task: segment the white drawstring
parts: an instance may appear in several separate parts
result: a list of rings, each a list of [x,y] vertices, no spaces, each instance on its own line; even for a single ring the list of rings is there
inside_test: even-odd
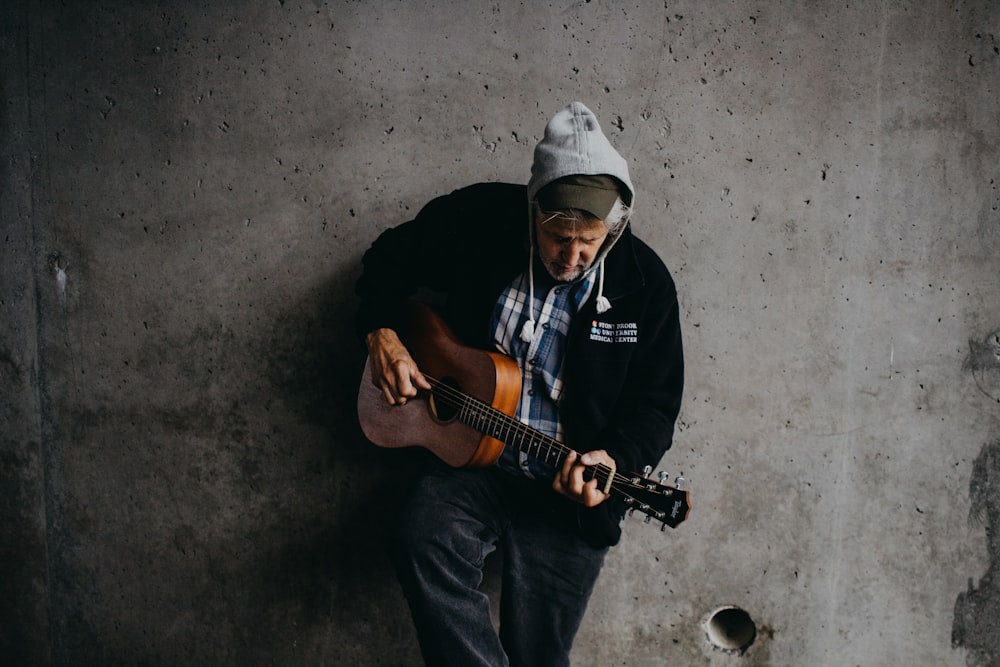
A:
[[[530,344],[533,340],[535,335],[535,322],[533,314],[534,302],[534,282],[533,278],[534,250],[534,212],[531,202],[528,203],[529,247],[528,259],[529,265],[528,277],[529,285],[527,307],[528,313],[528,317],[519,334],[521,340],[526,343]]]
[[[604,296],[603,292],[605,268],[604,260],[601,260],[599,268],[598,296],[596,300],[596,312],[601,315],[611,309],[610,301]]]
[[[526,305],[528,309],[528,318],[520,332],[520,337],[522,341],[529,344],[533,341],[535,334],[535,322],[533,314],[533,304],[534,300],[533,287],[533,256],[529,254],[529,270],[528,274],[529,284],[529,292],[528,301]],[[533,243],[531,250],[533,253]]]

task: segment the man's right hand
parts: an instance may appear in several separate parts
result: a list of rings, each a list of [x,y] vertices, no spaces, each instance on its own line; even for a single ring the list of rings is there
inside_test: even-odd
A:
[[[404,405],[408,399],[417,396],[418,389],[431,390],[431,386],[419,370],[415,362],[394,330],[387,328],[379,328],[368,333],[366,339],[371,365],[372,383],[381,390],[389,405]]]

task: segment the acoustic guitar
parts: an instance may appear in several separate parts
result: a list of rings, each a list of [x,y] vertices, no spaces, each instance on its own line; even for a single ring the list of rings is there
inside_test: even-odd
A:
[[[358,396],[358,416],[364,434],[374,445],[391,448],[417,446],[425,448],[452,467],[486,467],[495,464],[506,446],[510,446],[540,461],[558,468],[574,450],[555,439],[521,422],[514,417],[521,388],[520,371],[516,362],[506,355],[464,346],[434,311],[420,301],[409,301],[404,326],[398,334],[432,387],[402,405],[390,406],[379,389],[371,383],[370,360],[366,361]],[[690,510],[689,492],[667,484],[664,472],[658,482],[648,478],[649,466],[643,474],[617,472],[602,464],[588,467],[585,479],[598,479],[598,485],[603,491],[620,497],[632,511],[643,512],[648,522],[654,519],[673,528],[685,520]]]

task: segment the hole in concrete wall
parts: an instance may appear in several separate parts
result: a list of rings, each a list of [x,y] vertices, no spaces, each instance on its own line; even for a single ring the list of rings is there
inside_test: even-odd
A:
[[[742,654],[755,640],[757,633],[756,625],[749,614],[744,610],[735,606],[726,606],[718,609],[710,614],[705,623],[705,627],[709,641],[716,647],[728,652],[738,652]]]

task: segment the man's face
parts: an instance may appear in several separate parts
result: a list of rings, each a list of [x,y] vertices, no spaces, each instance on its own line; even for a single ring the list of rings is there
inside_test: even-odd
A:
[[[601,220],[581,212],[572,211],[558,212],[544,212],[536,209],[535,220],[538,250],[541,261],[554,280],[561,282],[569,282],[577,279],[592,265],[608,234],[607,226]]]

